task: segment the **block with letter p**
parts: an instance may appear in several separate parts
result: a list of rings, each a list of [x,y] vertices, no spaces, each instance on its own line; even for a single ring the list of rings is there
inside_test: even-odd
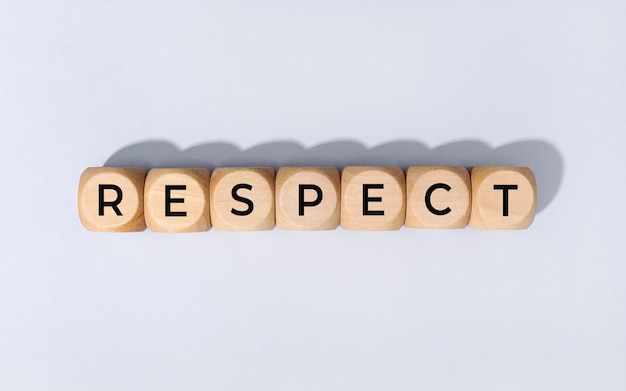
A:
[[[276,223],[279,228],[293,230],[333,230],[339,225],[340,215],[340,175],[338,169],[326,167],[281,167],[276,174]]]
[[[91,167],[86,169],[80,177],[78,195],[78,208],[80,220],[84,227],[91,231],[112,232],[135,232],[145,230],[146,226],[144,218],[144,182],[147,170],[139,168]]]

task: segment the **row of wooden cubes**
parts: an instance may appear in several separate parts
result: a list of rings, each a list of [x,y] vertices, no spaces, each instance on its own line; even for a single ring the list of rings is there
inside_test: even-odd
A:
[[[146,227],[155,232],[190,232],[205,231],[213,227],[220,230],[239,231],[269,230],[275,227],[292,230],[332,230],[339,226],[351,230],[395,230],[401,227],[444,229],[471,227],[489,229],[525,229],[533,222],[536,206],[536,181],[532,171],[525,167],[480,166],[471,168],[452,166],[414,166],[405,171],[398,167],[376,166],[348,166],[340,172],[337,168],[319,167],[282,167],[276,172],[271,168],[218,168],[212,171],[202,168],[157,168],[153,169],[100,167],[86,169],[79,180],[78,209],[82,224],[89,230],[115,232],[143,231]]]

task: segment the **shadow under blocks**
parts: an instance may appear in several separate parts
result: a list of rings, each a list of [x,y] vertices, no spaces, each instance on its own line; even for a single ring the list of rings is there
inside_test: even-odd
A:
[[[430,148],[424,144],[413,140],[395,140],[369,148],[358,141],[347,140],[331,141],[307,149],[295,141],[278,141],[266,143],[244,150],[231,143],[219,142],[205,143],[182,150],[170,142],[156,140],[135,143],[122,148],[113,154],[105,163],[104,167],[137,167],[146,169],[157,168],[207,168],[212,170],[219,167],[271,167],[276,168],[290,166],[334,167],[341,169],[347,166],[397,166],[405,169],[411,166],[515,166],[529,167],[535,174],[537,185],[537,214],[545,209],[555,198],[561,183],[564,171],[564,163],[561,155],[554,145],[542,140],[523,140],[493,148],[483,142],[475,140],[457,141]]]

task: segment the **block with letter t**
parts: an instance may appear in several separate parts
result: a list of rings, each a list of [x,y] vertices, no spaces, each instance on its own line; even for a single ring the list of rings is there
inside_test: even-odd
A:
[[[474,228],[505,230],[506,229],[526,229],[533,221],[536,213],[537,195],[537,189],[535,176],[529,168],[523,167],[489,166],[480,166],[471,168],[472,196],[472,210],[469,225]]]

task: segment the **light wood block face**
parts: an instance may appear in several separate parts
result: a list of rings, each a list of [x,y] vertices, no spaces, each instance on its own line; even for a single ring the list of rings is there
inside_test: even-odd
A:
[[[275,208],[274,204],[275,174],[273,168],[216,168],[212,174],[210,188],[210,209],[212,224],[217,230],[240,231],[269,230],[275,226]]]
[[[201,168],[159,168],[150,170],[146,177],[144,194],[145,214],[146,223],[149,229],[156,232],[197,232],[210,230],[209,196],[210,170]]]
[[[471,171],[472,193],[472,209],[470,223],[471,228],[496,229],[525,229],[533,222],[536,210],[536,203],[537,193],[535,176],[529,168],[521,167],[473,167]]]
[[[406,197],[405,178],[404,171],[398,167],[348,166],[342,171],[341,180],[341,227],[350,230],[396,230],[402,227],[405,219]]]
[[[406,177],[407,185],[407,206],[405,226],[412,228],[450,229],[466,227],[470,219],[471,205],[471,184],[469,172],[465,167],[420,166],[408,168]]]
[[[281,167],[276,174],[276,223],[279,228],[291,230],[333,230],[339,225],[340,217],[340,175],[337,168],[298,167]]]
[[[80,177],[78,195],[78,208],[80,220],[84,227],[91,231],[112,232],[135,232],[145,230],[146,226],[144,219],[144,182],[147,170],[139,168],[127,168],[93,167],[85,170]]]

